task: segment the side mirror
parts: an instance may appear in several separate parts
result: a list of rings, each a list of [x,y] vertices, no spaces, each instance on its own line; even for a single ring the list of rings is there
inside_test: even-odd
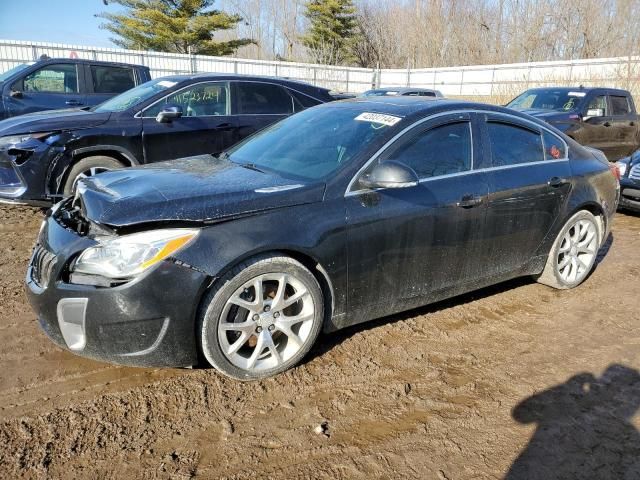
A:
[[[405,188],[417,186],[419,181],[416,173],[409,167],[399,162],[393,161],[386,161],[375,166],[372,171],[359,179],[359,182],[362,187],[370,189],[383,188]]]
[[[156,116],[156,121],[159,123],[171,123],[175,119],[180,118],[183,114],[182,107],[175,105],[165,106]]]
[[[596,108],[598,109],[588,109],[586,114],[583,118],[585,121],[591,118],[598,117],[603,117],[604,115],[604,109],[600,108]]]
[[[23,92],[21,91],[15,90],[11,90],[10,92],[10,96],[14,98],[22,98],[23,96]]]

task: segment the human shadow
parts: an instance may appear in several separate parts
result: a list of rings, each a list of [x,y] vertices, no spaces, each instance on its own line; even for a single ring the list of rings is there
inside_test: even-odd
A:
[[[640,479],[640,433],[631,422],[631,418],[640,407],[640,372],[624,365],[613,364],[598,378],[589,373],[581,373],[572,377],[564,383],[527,398],[514,408],[512,415],[515,420],[522,424],[536,423],[537,428],[528,444],[513,463],[504,480],[596,479],[619,480]]]

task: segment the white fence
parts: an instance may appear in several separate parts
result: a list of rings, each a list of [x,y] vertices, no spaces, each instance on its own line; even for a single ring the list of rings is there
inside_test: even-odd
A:
[[[42,54],[51,57],[71,57],[142,64],[150,68],[152,77],[181,73],[216,72],[288,77],[344,92],[361,92],[374,86],[414,86],[440,89],[446,96],[484,97],[508,96],[530,87],[556,84],[593,85],[627,88],[640,94],[640,57],[626,57],[583,60],[419,69],[384,69],[380,70],[287,62],[265,61],[220,57],[127,50],[121,49],[35,42],[0,40],[0,71],[4,71],[18,64],[37,60]]]

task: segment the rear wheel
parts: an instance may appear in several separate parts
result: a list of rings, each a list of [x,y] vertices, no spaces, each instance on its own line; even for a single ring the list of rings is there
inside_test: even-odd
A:
[[[538,282],[560,289],[572,288],[582,283],[591,271],[595,263],[600,244],[602,234],[600,230],[600,224],[594,215],[587,211],[582,210],[570,218],[560,232],[553,245],[543,272],[537,279]]]
[[[323,318],[323,296],[317,280],[302,264],[288,257],[280,256],[256,257],[233,269],[218,281],[218,286],[205,297],[199,321],[198,333],[202,352],[209,363],[224,374],[237,379],[250,380],[271,376],[289,369],[301,360],[311,348],[319,333]]]
[[[91,156],[83,159],[79,161],[70,169],[63,187],[63,192],[64,196],[72,196],[75,192],[78,180],[94,176],[100,173],[107,171],[123,168],[123,165],[117,160],[111,157],[105,156]]]

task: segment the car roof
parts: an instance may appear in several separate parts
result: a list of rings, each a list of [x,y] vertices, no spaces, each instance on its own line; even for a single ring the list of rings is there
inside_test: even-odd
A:
[[[382,91],[393,92],[437,92],[437,90],[428,88],[414,87],[382,87],[373,89],[367,91],[370,92],[384,92]]]
[[[162,77],[164,79],[172,81],[181,82],[193,80],[250,80],[274,83],[311,90],[327,92],[331,90],[326,88],[317,86],[304,82],[298,80],[281,77],[271,76],[264,76],[224,73],[198,73],[194,74],[181,74]]]
[[[531,88],[525,91],[553,91],[570,92],[568,91],[577,92],[583,92],[585,93],[595,91],[602,91],[625,94],[629,93],[628,91],[621,89],[614,88],[608,87],[592,87],[576,86],[572,87],[560,86],[551,86],[547,87],[539,87]]]
[[[45,59],[40,59],[35,62],[35,64],[40,65],[55,63],[74,63],[102,65],[120,66],[135,67],[147,68],[142,65],[129,63],[108,61],[94,60],[89,59],[73,58],[47,58]]]
[[[405,118],[410,117],[422,117],[443,112],[465,110],[479,110],[506,114],[548,127],[544,121],[509,108],[483,103],[434,97],[432,98],[405,96],[382,96],[380,97],[360,97],[323,104],[313,108],[342,108],[354,110],[354,114],[366,112],[386,114]]]

